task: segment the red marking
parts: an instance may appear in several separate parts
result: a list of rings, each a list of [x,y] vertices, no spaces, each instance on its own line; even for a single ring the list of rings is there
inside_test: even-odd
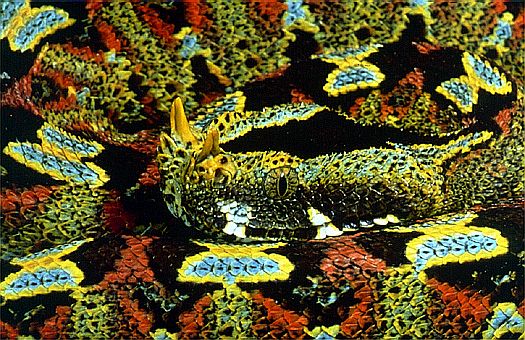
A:
[[[352,117],[356,118],[360,116],[360,108],[362,104],[366,101],[366,98],[364,97],[360,97],[355,100],[353,105],[349,108],[349,112],[350,112]]]
[[[71,43],[69,42],[61,45],[65,51],[81,58],[82,60],[90,62],[94,62],[100,64],[105,62],[106,58],[104,52],[100,51],[96,52],[92,51],[89,46],[80,47],[76,47]]]
[[[135,8],[142,14],[142,19],[147,23],[153,34],[157,36],[166,43],[171,44],[176,40],[173,37],[175,26],[167,23],[159,17],[159,13],[158,13],[153,9],[146,5],[140,5]]]
[[[428,42],[419,42],[414,44],[420,53],[423,54],[428,54],[434,51],[440,50],[442,48],[438,45],[435,45]]]
[[[33,211],[37,210],[41,212],[45,210],[44,205],[56,188],[55,186],[47,187],[41,185],[37,185],[29,189],[24,190],[10,189],[5,189],[0,195],[0,199],[1,211],[4,216],[6,222],[11,222],[8,224],[17,225],[21,225],[23,224],[22,220],[25,219],[25,214],[29,211]]]
[[[0,320],[0,339],[3,339],[14,340],[18,339],[18,329]]]
[[[216,99],[225,95],[225,93],[221,92],[207,92],[203,94],[201,100],[200,98],[200,103],[201,105],[205,105],[210,103],[214,101]]]
[[[68,331],[67,326],[70,320],[71,312],[71,308],[68,306],[56,306],[56,315],[44,321],[44,325],[40,328],[39,332],[42,339],[50,339],[48,340],[57,339],[62,339],[68,337]]]
[[[305,336],[304,332],[304,328],[308,325],[309,321],[307,317],[294,311],[287,310],[283,308],[270,298],[266,298],[259,292],[252,296],[254,303],[262,307],[266,310],[266,315],[256,320],[252,326],[252,329],[258,337],[262,337],[270,335],[271,338],[279,339],[286,338],[297,338],[301,339]]]
[[[367,252],[353,241],[350,236],[344,236],[336,239],[323,241],[328,243],[329,247],[325,252],[326,258],[322,260],[321,267],[330,281],[337,285],[340,280],[345,277],[351,281],[357,282],[356,279],[361,276],[363,272],[375,273],[384,271],[386,268],[386,264],[383,260],[376,258]],[[356,288],[359,286],[352,285]]]
[[[267,0],[263,1],[257,0],[250,0],[250,5],[254,5],[260,17],[268,21],[273,25],[281,25],[281,17],[284,11],[286,11],[288,6],[280,1],[274,0]]]
[[[94,19],[93,18],[97,11],[98,11],[103,7],[104,1],[100,0],[87,0],[86,7],[86,8],[88,11],[88,16],[90,19]]]
[[[118,38],[113,27],[106,22],[101,20],[95,20],[95,26],[100,35],[102,41],[109,50],[113,49],[117,52],[120,52],[122,48],[122,39]]]
[[[199,338],[203,336],[200,333],[204,325],[205,327],[205,319],[204,314],[213,302],[211,296],[206,295],[194,303],[193,310],[184,312],[179,315],[179,323],[181,330],[181,334],[180,338]]]
[[[291,90],[291,97],[292,95],[291,102],[294,103],[301,103],[301,102],[310,104],[315,102],[314,101],[309,95],[303,93],[301,90],[295,88]]]
[[[495,118],[496,121],[502,130],[502,132],[506,135],[510,134],[511,130],[510,129],[510,124],[512,116],[514,113],[515,107],[511,108],[513,109],[505,109],[501,110]]]
[[[515,17],[514,21],[514,25],[512,29],[513,37],[517,39],[518,40],[522,39],[524,34],[525,28],[525,9],[522,8],[518,15]]]
[[[14,82],[7,90],[3,92],[0,98],[0,106],[6,106],[16,108],[22,108],[31,112],[39,117],[43,116],[40,110],[31,99],[32,91],[32,78],[31,74],[28,75],[24,76],[19,80]],[[37,71],[38,67],[32,67]]]
[[[492,3],[492,9],[498,14],[500,14],[506,11],[507,8],[505,4],[506,0],[493,0]]]
[[[521,303],[517,309],[517,310],[522,317],[525,317],[525,299],[523,299]]]
[[[154,282],[154,273],[149,267],[149,258],[146,252],[146,248],[150,245],[154,238],[140,237],[122,236],[126,241],[128,248],[121,250],[121,259],[118,259],[115,264],[116,268],[116,272],[112,272],[106,273],[103,281],[98,285],[104,289],[106,289],[111,285],[115,283],[123,284],[128,283],[135,283],[139,281],[148,282]]]
[[[289,64],[286,64],[269,73],[261,75],[256,78],[256,81],[260,81],[268,79],[272,79],[281,77],[289,66]]]
[[[107,201],[103,204],[102,213],[102,217],[105,228],[106,228],[114,233],[119,233],[125,230],[132,230],[136,225],[136,216],[130,212],[125,209],[116,192],[113,192],[113,198]]]
[[[321,261],[321,268],[325,273],[326,277],[337,287],[346,281],[351,285],[354,290],[354,298],[360,301],[358,304],[350,308],[346,314],[347,315],[341,325],[341,332],[349,337],[358,337],[376,325],[373,316],[373,306],[375,302],[374,291],[370,278],[373,273],[383,272],[386,268],[386,264],[383,260],[376,258],[354,242],[351,236],[345,236],[334,239],[330,239],[323,241],[329,244],[329,248],[325,252],[326,257]]]
[[[146,172],[142,173],[139,179],[140,184],[144,186],[153,186],[157,185],[160,181],[160,175],[159,171],[158,166],[155,161],[152,161],[151,163],[147,165],[147,169]]]
[[[196,33],[200,33],[202,30],[206,30],[213,23],[205,16],[210,10],[207,6],[205,0],[183,0],[186,21],[192,26],[192,30]]]
[[[389,93],[381,96],[381,112],[380,121],[386,121],[388,115],[396,114],[398,118],[403,118],[413,106],[422,93],[422,89],[424,80],[423,74],[419,69],[415,69],[415,71],[409,72],[404,78],[399,81],[397,86]],[[389,105],[393,98],[396,103]]]
[[[439,332],[448,336],[453,336],[468,337],[485,322],[486,318],[491,312],[491,297],[482,295],[479,292],[468,289],[460,289],[447,283],[442,283],[433,278],[427,281],[427,285],[441,295],[441,301],[445,304],[443,312],[432,315],[434,325]]]
[[[142,237],[122,236],[128,247],[121,250],[121,258],[115,261],[115,271],[106,273],[103,280],[94,289],[112,291],[118,295],[118,317],[115,321],[119,326],[118,337],[127,338],[142,338],[148,336],[153,324],[153,312],[147,312],[143,309],[139,307],[139,300],[131,298],[131,292],[128,285],[140,282],[148,282],[156,285],[153,271],[149,267],[149,257],[146,252],[147,247],[149,247],[154,239],[150,237]]]

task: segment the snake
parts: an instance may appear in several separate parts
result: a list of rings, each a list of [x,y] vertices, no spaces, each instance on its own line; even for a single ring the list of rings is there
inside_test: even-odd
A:
[[[16,183],[25,170],[33,174],[37,187],[2,189],[3,230],[0,338],[148,338],[157,339],[200,338],[522,338],[525,333],[523,279],[523,151],[523,84],[498,59],[471,49],[437,44],[421,28],[432,23],[427,5],[410,5],[403,10],[402,30],[380,41],[345,47],[319,47],[320,31],[311,17],[329,9],[292,2],[283,7],[284,43],[288,65],[248,80],[200,45],[210,32],[182,28],[178,35],[181,58],[191,60],[177,66],[186,81],[164,81],[162,69],[150,80],[129,89],[156,63],[139,55],[122,55],[112,50],[102,56],[66,45],[44,45],[28,78],[32,86],[31,98],[7,103],[38,115],[32,142],[8,141],[5,147],[7,184]],[[108,4],[92,9],[100,32],[132,31],[140,38],[140,25],[122,28],[112,10],[134,19],[133,8],[154,23],[169,5]],[[85,77],[49,86],[53,57],[104,76],[101,85]],[[108,117],[95,106],[112,105],[110,100],[89,106],[98,85],[103,94],[130,109],[118,118]],[[138,101],[125,93],[142,93],[147,82],[150,90],[139,105],[157,104],[156,110],[132,111]],[[6,99],[22,97],[23,78],[7,91]],[[51,99],[63,95],[77,103],[64,109]],[[158,44],[152,44],[152,53],[165,63],[171,52],[157,53]],[[254,54],[247,64],[269,65]],[[383,33],[371,23],[364,36]],[[496,27],[502,30],[510,16],[504,14]],[[221,94],[201,89],[207,86],[222,88]],[[190,65],[200,76],[188,77]],[[60,71],[78,77],[74,68]],[[195,79],[212,78],[206,86]],[[245,51],[239,41],[235,51]],[[212,97],[194,95],[198,90]],[[167,83],[175,90],[167,95]],[[138,117],[147,111],[149,120]]]

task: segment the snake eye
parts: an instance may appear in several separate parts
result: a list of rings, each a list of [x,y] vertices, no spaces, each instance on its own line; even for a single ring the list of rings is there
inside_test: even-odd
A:
[[[292,195],[295,191],[298,185],[298,177],[296,171],[289,167],[278,167],[270,170],[267,175],[264,183],[266,194],[270,197],[276,199],[283,199],[288,197]]]

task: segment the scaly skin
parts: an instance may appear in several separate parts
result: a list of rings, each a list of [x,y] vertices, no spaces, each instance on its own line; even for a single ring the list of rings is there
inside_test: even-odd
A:
[[[406,146],[395,144],[388,148],[374,148],[324,155],[304,160],[283,152],[228,153],[220,148],[217,130],[212,125],[206,138],[194,136],[182,110],[177,113],[175,108],[173,114],[177,122],[171,136],[162,135],[158,159],[165,200],[173,214],[182,217],[187,224],[215,236],[228,234],[243,238],[270,240],[306,239],[340,235],[343,229],[360,228],[364,221],[381,218],[391,214],[405,221],[433,216],[476,204],[480,197],[485,197],[484,204],[490,204],[498,200],[517,198],[521,194],[523,171],[515,153],[518,134],[495,138],[494,133],[486,131],[464,135],[442,145],[418,145]],[[500,166],[506,167],[504,172],[479,166],[487,157],[501,160]],[[468,184],[480,190],[469,196],[464,194],[473,190],[458,187],[458,176],[472,180]],[[474,185],[475,179],[494,183],[488,189]],[[457,168],[464,168],[464,164],[471,164],[459,174]],[[504,188],[494,195],[494,187]]]
[[[23,170],[6,162],[2,172],[11,188],[2,192],[2,226],[0,300],[0,338],[178,339],[197,338],[523,338],[525,309],[523,274],[523,79],[523,5],[492,0],[460,2],[420,1],[249,1],[102,2],[94,0],[88,3],[89,18],[100,34],[73,43],[43,46],[31,71],[2,94],[2,103],[28,110],[44,119],[33,127],[20,111],[2,111],[6,155],[34,171],[27,189]],[[176,100],[168,134],[163,115],[176,97],[183,97],[189,120]],[[19,142],[28,132],[33,140]]]

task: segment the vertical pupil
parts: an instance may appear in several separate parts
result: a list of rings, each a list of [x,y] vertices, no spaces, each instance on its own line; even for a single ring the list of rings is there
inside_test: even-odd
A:
[[[287,181],[286,177],[284,173],[281,173],[279,176],[277,186],[277,192],[278,196],[283,196],[286,194],[287,188]]]

